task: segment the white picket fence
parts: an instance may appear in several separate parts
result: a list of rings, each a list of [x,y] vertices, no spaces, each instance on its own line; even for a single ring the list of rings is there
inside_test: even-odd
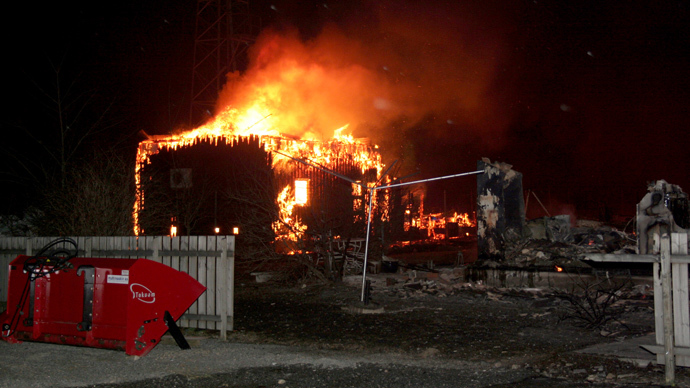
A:
[[[675,372],[675,366],[690,367],[690,299],[688,275],[688,267],[690,260],[688,253],[688,234],[684,232],[680,233],[671,233],[661,230],[659,224],[647,231],[653,240],[652,254],[588,254],[587,258],[592,261],[618,263],[653,263],[655,330],[656,345],[642,345],[642,347],[657,356],[657,363],[665,365],[666,383],[674,386]]]
[[[144,258],[159,262],[186,273],[207,287],[207,291],[191,306],[178,322],[180,327],[220,330],[223,338],[233,329],[235,235],[224,235],[222,236],[145,236],[71,237],[77,242],[79,250],[78,257],[117,258]],[[8,301],[8,279],[9,263],[20,254],[33,255],[56,237],[0,237],[0,301],[4,302]]]

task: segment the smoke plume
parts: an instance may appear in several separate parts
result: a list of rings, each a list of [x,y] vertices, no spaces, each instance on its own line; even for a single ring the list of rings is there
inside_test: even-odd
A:
[[[375,141],[386,138],[394,138],[403,130],[424,122],[429,128],[429,135],[439,139],[460,136],[465,132],[484,133],[495,139],[510,123],[510,112],[503,104],[510,92],[501,87],[505,47],[505,30],[499,19],[487,24],[481,9],[467,9],[453,4],[422,10],[423,5],[392,5],[385,2],[369,10],[374,17],[326,24],[316,36],[304,38],[296,28],[266,29],[251,48],[249,68],[243,74],[231,73],[218,104],[218,111],[230,106],[239,109],[259,109],[262,117],[269,117],[280,132],[302,138],[326,139],[332,137],[334,130],[349,123],[349,130],[357,137],[368,137]]]

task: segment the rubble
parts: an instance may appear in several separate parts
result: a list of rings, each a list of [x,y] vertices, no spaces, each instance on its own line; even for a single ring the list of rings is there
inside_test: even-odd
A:
[[[658,181],[649,185],[649,192],[638,206],[636,234],[629,234],[598,222],[581,220],[576,225],[569,214],[551,216],[536,195],[530,191],[544,209],[548,217],[525,220],[526,205],[522,188],[522,174],[512,169],[512,165],[483,159],[477,163],[478,169],[483,169],[485,173],[477,176],[477,236],[478,260],[475,266],[487,268],[551,268],[555,266],[581,268],[589,266],[582,261],[588,253],[645,253],[652,241],[646,239],[646,230],[653,227],[657,214],[673,214],[674,231],[690,227],[690,201],[687,195],[677,186]],[[643,243],[638,248],[637,235]]]
[[[505,254],[503,260],[489,259],[479,260],[475,265],[480,267],[495,268],[535,268],[552,269],[556,266],[571,269],[584,268],[591,268],[588,264],[582,261],[588,253],[634,253],[636,248],[636,240],[634,236],[609,226],[602,225],[595,227],[574,227],[566,226],[567,215],[528,221],[527,225],[531,234],[524,238],[505,242]]]
[[[538,288],[501,288],[489,286],[480,281],[467,281],[463,272],[448,268],[439,270],[438,276],[433,279],[415,276],[408,272],[403,272],[396,274],[388,274],[370,275],[372,294],[374,298],[377,293],[383,293],[401,298],[421,298],[429,296],[442,297],[459,294],[468,291],[478,296],[485,296],[491,299],[500,299],[504,296],[527,298],[537,300],[552,294],[549,290]],[[354,283],[359,279],[349,280],[344,278],[345,282]]]
[[[527,221],[527,227],[532,238],[537,239],[546,239],[561,242],[568,242],[572,241],[572,236],[570,228],[570,215],[560,215],[553,217],[545,217]]]

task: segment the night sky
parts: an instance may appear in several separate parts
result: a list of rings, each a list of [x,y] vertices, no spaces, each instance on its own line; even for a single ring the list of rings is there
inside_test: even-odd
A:
[[[663,179],[690,190],[688,171],[690,79],[687,74],[690,55],[690,15],[687,3],[678,1],[632,2],[610,1],[491,1],[480,2],[428,1],[422,6],[413,1],[324,1],[318,2],[258,1],[251,4],[266,30],[293,35],[303,42],[319,42],[325,31],[333,31],[353,49],[352,61],[384,77],[393,87],[388,99],[401,109],[374,123],[369,120],[353,127],[355,135],[370,137],[380,145],[388,161],[402,159],[400,174],[416,173],[414,180],[474,170],[481,156],[511,164],[524,175],[524,189],[536,192],[553,214],[568,213],[592,219],[606,214],[631,216],[649,181]],[[112,3],[75,2],[37,7],[28,5],[8,15],[4,30],[5,101],[1,124],[7,140],[3,146],[3,186],[25,188],[15,178],[24,174],[14,161],[18,154],[40,161],[45,155],[24,131],[25,127],[44,143],[55,142],[55,116],[45,106],[41,90],[50,89],[56,75],[52,67],[61,64],[61,76],[73,83],[72,95],[89,95],[89,109],[83,114],[92,120],[107,108],[107,129],[89,142],[88,146],[117,143],[124,153],[134,150],[140,129],[152,134],[168,134],[187,124],[196,1],[141,0]],[[448,206],[468,211],[475,190],[473,178],[461,178],[428,185],[428,206],[441,209],[445,190]],[[2,210],[15,209],[23,202],[10,195]],[[531,199],[529,217],[542,216]]]

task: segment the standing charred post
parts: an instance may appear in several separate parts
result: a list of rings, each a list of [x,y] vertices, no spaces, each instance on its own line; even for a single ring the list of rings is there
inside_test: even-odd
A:
[[[525,223],[525,213],[522,186],[522,174],[513,170],[511,165],[503,163],[491,163],[489,159],[483,158],[477,164],[478,170],[484,170],[484,174],[477,175],[477,224],[478,246],[478,258],[482,260],[503,260],[505,256],[505,244],[507,239],[522,236]]]

